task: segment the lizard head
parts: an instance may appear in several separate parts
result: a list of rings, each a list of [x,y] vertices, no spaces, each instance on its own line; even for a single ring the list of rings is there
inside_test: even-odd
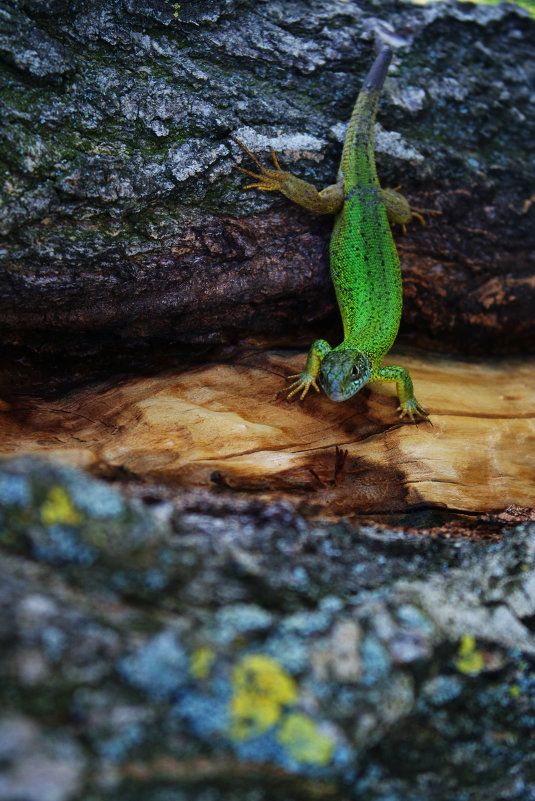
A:
[[[358,392],[369,380],[371,375],[371,364],[367,355],[359,351],[351,349],[333,350],[327,353],[322,360],[319,372],[319,383],[331,400],[338,401],[343,401],[348,399]]]

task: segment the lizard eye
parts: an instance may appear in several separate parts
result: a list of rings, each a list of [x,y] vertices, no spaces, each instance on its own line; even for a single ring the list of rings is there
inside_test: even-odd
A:
[[[355,365],[354,364],[351,370],[352,377],[356,378],[359,376],[359,372],[357,366]]]

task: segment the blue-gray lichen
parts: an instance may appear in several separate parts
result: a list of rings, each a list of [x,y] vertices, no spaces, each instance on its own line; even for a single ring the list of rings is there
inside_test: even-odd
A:
[[[482,789],[491,801],[528,799],[535,705],[535,639],[531,628],[535,609],[535,526],[518,528],[495,547],[450,544],[380,529],[306,523],[283,504],[277,506],[213,496],[195,500],[191,512],[155,513],[105,484],[69,468],[29,459],[0,463],[0,634],[3,644],[0,654],[0,754],[11,783],[22,794],[21,763],[32,773],[44,758],[61,801],[102,797],[160,799],[168,794],[190,801],[203,796],[235,801],[250,792],[263,799],[275,779],[283,796],[294,801],[313,795],[375,801],[392,796],[402,801],[454,801]],[[23,735],[7,750],[2,727],[13,723]],[[151,570],[164,577],[162,584],[146,586]],[[23,796],[37,800],[38,787],[30,781]],[[102,796],[101,777],[106,776],[106,791]]]

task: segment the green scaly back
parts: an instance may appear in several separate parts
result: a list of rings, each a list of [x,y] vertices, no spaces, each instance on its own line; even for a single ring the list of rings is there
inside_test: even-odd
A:
[[[326,340],[318,339],[311,345],[304,371],[289,377],[296,380],[289,386],[288,399],[299,392],[302,401],[311,387],[319,391],[320,386],[333,401],[348,400],[370,381],[396,382],[401,417],[428,419],[427,412],[416,400],[410,375],[405,368],[395,365],[382,366],[382,359],[394,342],[399,326],[402,307],[402,291],[400,266],[387,215],[385,199],[397,193],[383,194],[376,173],[373,139],[375,119],[381,90],[392,55],[390,49],[384,48],[379,54],[365,80],[351,117],[345,141],[337,183],[318,192],[314,186],[281,169],[273,152],[275,169],[265,169],[247,147],[235,139],[258,166],[259,173],[242,170],[256,179],[248,186],[269,191],[277,190],[303,207],[319,213],[336,213],[330,248],[331,273],[344,327],[344,341],[333,350]],[[401,221],[411,219],[410,205],[403,197],[397,196],[393,219]],[[393,208],[387,199],[390,215]]]
[[[382,86],[392,55],[391,49],[385,48],[379,54],[362,86],[351,117],[340,164],[339,179],[343,176],[344,190],[344,205],[336,218],[330,244],[331,273],[344,328],[344,340],[335,350],[356,349],[367,354],[374,367],[393,344],[399,327],[402,307],[402,290],[400,265],[387,216],[376,171],[374,152],[374,125]]]

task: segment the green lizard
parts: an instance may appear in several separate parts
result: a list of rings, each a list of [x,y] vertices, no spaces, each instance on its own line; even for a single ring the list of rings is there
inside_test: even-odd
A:
[[[343,323],[344,339],[335,349],[321,338],[311,345],[304,372],[288,377],[296,379],[289,387],[288,399],[302,390],[301,401],[312,385],[318,392],[317,379],[328,396],[335,401],[347,400],[370,381],[396,382],[400,416],[428,418],[427,413],[414,397],[413,385],[408,371],[400,366],[382,366],[382,360],[393,344],[399,328],[402,306],[402,289],[400,263],[389,223],[405,224],[413,216],[406,198],[393,190],[382,190],[377,177],[373,144],[374,124],[382,86],[392,55],[390,48],[384,48],[378,55],[363,84],[350,120],[336,183],[318,192],[314,186],[281,169],[273,149],[272,154],[276,170],[264,168],[253,154],[238,140],[234,139],[258,165],[260,175],[239,167],[258,182],[245,187],[270,191],[277,190],[296,203],[314,212],[336,214],[330,245],[331,274]]]

